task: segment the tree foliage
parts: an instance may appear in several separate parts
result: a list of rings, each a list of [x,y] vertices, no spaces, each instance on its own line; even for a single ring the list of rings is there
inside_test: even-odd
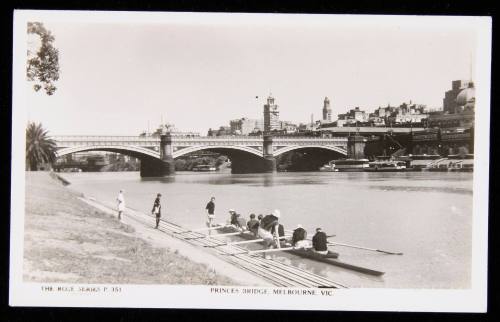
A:
[[[28,48],[27,71],[27,80],[35,83],[33,87],[35,91],[39,91],[42,87],[48,95],[53,95],[57,88],[53,83],[59,79],[59,52],[53,45],[55,38],[40,22],[28,22],[27,29],[27,33],[37,35],[40,37],[41,44],[37,51],[30,51]]]
[[[43,163],[51,163],[55,161],[56,157],[55,153],[56,151],[56,142],[48,137],[48,131],[44,130],[41,123],[37,124],[33,122],[30,122],[26,130],[26,163],[28,166],[30,171],[37,170],[39,166]]]

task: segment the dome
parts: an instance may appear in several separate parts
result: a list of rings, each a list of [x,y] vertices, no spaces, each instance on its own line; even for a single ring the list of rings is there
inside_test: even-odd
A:
[[[475,91],[474,87],[470,86],[470,87],[464,89],[457,95],[456,102],[458,106],[464,106],[468,104],[469,103],[474,103],[475,101]]]

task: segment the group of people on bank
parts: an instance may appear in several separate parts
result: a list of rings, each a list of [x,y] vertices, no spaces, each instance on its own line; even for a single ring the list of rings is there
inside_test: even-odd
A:
[[[247,220],[233,209],[229,209],[229,224],[242,231],[249,231],[256,237],[262,238],[265,246],[268,248],[275,247],[280,247],[281,243],[285,243],[285,227],[279,222],[281,214],[277,208],[273,213],[266,215],[261,214],[257,216],[253,213],[249,215],[249,220]],[[323,232],[321,228],[316,228],[316,232],[311,240],[307,239],[307,231],[299,224],[292,234],[291,245],[297,248],[312,248],[316,253],[324,254],[328,254],[328,236]],[[207,218],[207,226],[210,228],[215,226],[214,222],[215,218],[215,197],[212,197],[205,207]],[[151,212],[156,217],[156,224],[155,229],[158,229],[161,218],[161,193],[157,193]],[[118,219],[121,219],[125,206],[124,190],[120,190],[117,199]]]
[[[276,247],[285,241],[285,227],[279,222],[281,215],[280,211],[277,209],[270,214],[266,215],[258,214],[257,219],[254,213],[250,214],[248,220],[242,216],[233,209],[229,209],[229,224],[242,231],[249,231],[256,237],[262,238],[267,248]],[[328,254],[328,236],[318,227],[311,241],[307,239],[307,231],[299,224],[293,232],[291,242],[293,247],[302,248],[312,248],[316,253],[324,254]],[[206,206],[207,216],[207,226],[210,227],[214,226],[213,222],[215,218],[215,199],[213,196]]]

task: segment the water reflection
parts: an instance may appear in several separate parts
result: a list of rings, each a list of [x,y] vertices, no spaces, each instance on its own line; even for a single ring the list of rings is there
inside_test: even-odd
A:
[[[159,177],[140,177],[140,181],[145,182],[153,182],[170,183],[175,183],[176,181],[176,176],[174,175],[169,175],[171,176]]]

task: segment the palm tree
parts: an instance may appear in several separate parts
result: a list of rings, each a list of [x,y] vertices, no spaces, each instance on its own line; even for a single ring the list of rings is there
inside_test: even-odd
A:
[[[50,163],[56,160],[56,156],[55,154],[56,150],[56,142],[48,137],[48,131],[44,130],[41,123],[37,124],[30,122],[26,130],[26,163],[31,171],[37,170],[39,165],[43,163]]]

